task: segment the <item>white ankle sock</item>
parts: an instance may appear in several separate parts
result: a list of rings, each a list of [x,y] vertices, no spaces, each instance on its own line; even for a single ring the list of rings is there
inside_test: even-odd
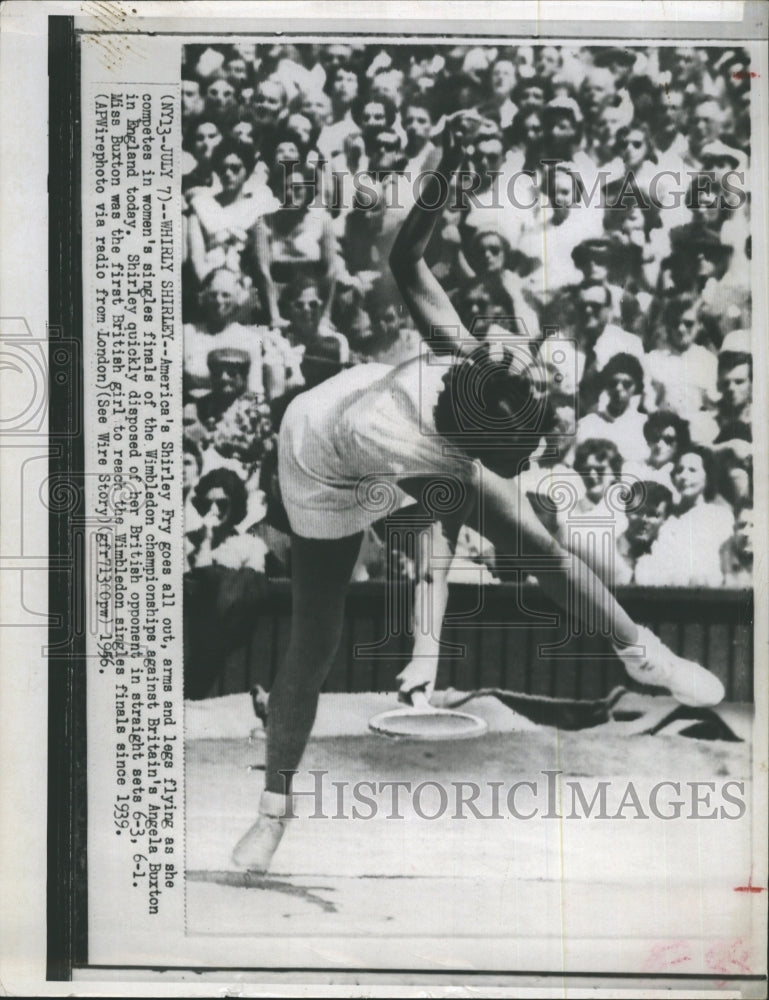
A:
[[[259,805],[259,814],[274,818],[290,818],[294,815],[292,805],[293,805],[291,796],[264,790],[261,794]]]

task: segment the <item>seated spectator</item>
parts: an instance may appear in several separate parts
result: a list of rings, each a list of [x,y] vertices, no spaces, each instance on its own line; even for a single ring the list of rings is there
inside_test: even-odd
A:
[[[562,161],[567,164],[579,178],[582,184],[588,191],[592,190],[597,176],[595,161],[581,148],[583,125],[583,116],[579,104],[570,98],[555,97],[542,108],[543,138],[543,160]]]
[[[577,284],[581,276],[574,264],[572,254],[577,245],[586,240],[600,237],[603,233],[602,215],[597,204],[585,205],[580,200],[579,176],[568,164],[560,163],[554,168],[545,172],[542,179],[542,191],[545,197],[542,206],[526,213],[524,231],[519,243],[512,241],[531,262],[527,284],[536,301],[545,305],[557,293],[567,286]]]
[[[686,168],[683,158],[688,152],[688,144],[686,134],[685,95],[680,84],[671,82],[670,84],[658,85],[655,94],[644,111],[639,108],[637,98],[635,101],[639,116],[648,123],[662,168],[682,175]]]
[[[299,107],[299,112],[310,120],[313,128],[320,137],[325,126],[332,122],[332,106],[330,97],[322,90],[317,81],[309,88],[302,98]]]
[[[390,282],[383,281],[374,287],[366,298],[366,309],[370,318],[370,335],[358,343],[359,356],[362,361],[368,361],[396,366],[409,359],[417,356],[422,348],[422,339],[411,323],[399,292]]]
[[[368,170],[375,137],[384,129],[392,129],[396,119],[397,109],[392,100],[382,94],[373,94],[369,95],[361,95],[351,104],[351,116],[358,130],[349,136],[345,143],[346,169],[351,173]]]
[[[605,282],[592,280],[583,282],[577,291],[575,324],[573,330],[575,338],[584,358],[580,389],[583,412],[587,412],[597,404],[600,391],[600,373],[612,356],[620,353],[632,355],[644,364],[645,360],[644,348],[640,337],[621,328],[610,322],[612,311],[612,301],[611,294]]]
[[[659,482],[670,490],[674,501],[678,502],[678,495],[672,481],[672,474],[679,456],[691,443],[688,423],[676,414],[668,411],[660,410],[649,415],[644,423],[643,432],[648,448],[648,453],[645,463],[632,456],[625,466],[624,471],[627,476],[632,476],[638,479]]]
[[[254,615],[265,586],[266,544],[259,538],[238,532],[238,526],[246,515],[246,489],[237,474],[228,469],[215,469],[202,477],[196,486],[193,501],[200,518],[200,525],[186,534],[186,554],[188,569],[184,577],[184,685],[186,698],[202,698],[206,696],[227,655],[247,641],[252,627]]]
[[[247,60],[240,52],[231,50],[226,57],[222,66],[222,70],[226,78],[239,92],[241,101],[245,103],[250,101],[254,95],[255,68],[252,61]]]
[[[472,195],[463,196],[458,189],[450,207],[459,206],[460,210],[456,222],[465,233],[465,239],[469,239],[477,232],[494,230],[506,239],[510,246],[518,247],[528,222],[527,217],[530,213],[516,207],[508,196],[508,177],[503,170],[504,148],[500,132],[495,125],[483,131],[479,128],[474,140],[468,134],[468,143],[471,150],[471,167],[474,172]],[[532,204],[530,200],[520,204]]]
[[[211,121],[195,119],[185,134],[183,149],[187,156],[183,165],[182,189],[189,198],[196,188],[212,188],[210,194],[217,194],[222,187],[214,170],[213,155],[215,150],[222,139],[222,134],[217,124]]]
[[[720,547],[732,533],[732,516],[729,507],[722,502],[715,502],[715,487],[712,454],[706,449],[693,446],[680,454],[672,475],[672,480],[680,498],[674,513],[661,530],[658,541],[665,555],[664,575],[657,581],[658,585],[719,587],[723,577],[720,559]]]
[[[563,66],[563,58],[560,49],[556,46],[544,45],[537,47],[534,56],[534,61],[535,71],[538,76],[552,81],[557,78]]]
[[[241,258],[252,236],[252,231],[259,217],[274,208],[275,200],[267,190],[261,197],[253,191],[244,190],[244,186],[254,167],[254,152],[248,145],[224,138],[214,150],[211,160],[222,187],[217,195],[203,189],[190,192],[186,252],[198,281],[202,282],[211,271],[224,266],[238,273],[242,270]]]
[[[183,437],[183,460],[182,473],[184,524],[185,533],[197,529],[200,525],[200,516],[192,502],[195,488],[200,478],[202,467],[202,458],[200,450],[196,443],[186,436]]]
[[[505,167],[509,175],[525,172],[533,172],[538,170],[542,161],[544,134],[541,110],[529,106],[519,110],[504,134],[506,144],[510,147],[505,159]],[[519,203],[523,203],[519,196]]]
[[[574,469],[585,492],[579,497],[575,489],[576,483],[565,476],[554,479],[549,499],[540,492],[539,504],[546,512],[548,507],[554,510],[555,536],[564,547],[579,554],[591,565],[599,564],[607,573],[611,569],[606,564],[606,554],[614,551],[617,536],[626,530],[627,522],[621,501],[624,488],[620,486],[623,460],[615,444],[609,440],[591,439],[577,445],[574,457]],[[547,518],[542,519],[548,527]]]
[[[241,142],[256,151],[257,130],[254,111],[249,107],[243,107],[238,110],[237,116],[229,131],[229,137],[237,142]]]
[[[610,237],[612,256],[622,262],[622,286],[630,284],[640,296],[642,292],[650,293],[656,287],[662,262],[667,257],[669,250],[669,239],[662,227],[660,212],[647,189],[639,186],[629,176],[625,179],[609,183],[606,188],[606,207],[603,217],[604,233]],[[645,303],[650,301],[647,293]]]
[[[623,466],[623,458],[615,443],[607,439],[594,438],[578,443],[574,455],[574,470],[582,480],[584,495],[576,502],[575,510],[576,514],[595,514],[606,517],[611,521],[620,521],[624,530],[625,525],[622,517],[616,517],[615,506],[608,506],[606,499],[607,490],[620,482]]]
[[[511,93],[511,99],[519,110],[530,109],[543,109],[546,103],[552,98],[552,87],[551,80],[540,76],[519,74],[519,78]]]
[[[751,325],[751,307],[750,270],[745,255],[734,253],[733,247],[722,242],[719,236],[706,231],[701,236],[685,244],[682,252],[690,254],[694,262],[695,272],[695,286],[699,291],[698,314],[707,338],[705,342],[716,350],[720,350],[722,337],[727,333]]]
[[[416,177],[424,171],[430,170],[435,166],[441,152],[432,140],[432,133],[436,123],[435,101],[430,97],[422,96],[412,96],[405,99],[401,112],[402,121],[406,139],[405,152],[406,160],[404,171],[413,184]]]
[[[631,102],[617,95],[608,100],[600,112],[595,126],[591,151],[592,157],[596,165],[611,178],[621,175],[622,171],[621,160],[618,156],[618,132],[631,123],[633,116],[633,106]]]
[[[724,119],[724,112],[719,102],[709,95],[700,93],[689,97],[687,101],[687,116],[688,124],[686,129],[687,147],[682,157],[686,169],[697,171],[702,168],[701,152],[705,146],[719,139],[723,131]]]
[[[640,311],[636,295],[628,289],[627,275],[620,273],[617,243],[607,236],[584,240],[576,246],[572,252],[572,259],[582,276],[582,283],[596,283],[605,284],[611,296],[611,311],[609,319],[610,325],[617,325],[622,329],[633,332],[638,324],[638,318]],[[568,326],[574,323],[574,301],[579,285],[566,289],[568,304],[559,299],[558,307],[568,309],[568,316],[562,321]],[[552,315],[556,318],[557,314],[554,306]]]
[[[330,161],[343,152],[345,140],[359,130],[353,118],[351,110],[360,90],[359,76],[347,60],[327,70],[325,89],[331,100],[331,122],[323,126],[318,141],[318,148],[326,160]]]
[[[239,102],[239,89],[231,83],[221,71],[216,71],[209,79],[205,86],[204,96],[205,102],[204,114],[217,123],[222,133],[228,132],[237,113]]]
[[[660,408],[672,411],[690,423],[693,438],[702,443],[710,443],[717,432],[713,413],[718,396],[717,381],[717,360],[712,352],[697,342],[701,329],[696,310],[696,297],[688,292],[666,299],[663,308],[664,341],[649,353],[647,364],[649,379],[646,404],[649,411]]]
[[[274,76],[263,80],[257,85],[253,103],[256,121],[260,133],[268,142],[271,138],[271,130],[278,126],[286,118],[288,107],[288,95],[284,84]]]
[[[186,551],[189,570],[214,565],[234,570],[248,568],[260,573],[265,571],[266,546],[253,535],[240,534],[237,527],[246,516],[247,504],[246,488],[242,480],[230,469],[216,468],[203,475],[196,486],[193,498],[193,504],[201,519],[199,528],[186,533],[187,542]]]
[[[643,398],[644,386],[643,368],[637,358],[632,355],[621,353],[612,356],[600,373],[600,395],[596,411],[588,414],[578,421],[576,437],[578,443],[594,438],[609,440],[615,444],[623,458],[645,461],[648,454],[648,448],[644,434],[646,415],[638,411]]]
[[[614,581],[616,585],[635,583],[641,585],[657,585],[662,566],[669,556],[658,544],[659,534],[671,511],[672,497],[670,490],[657,481],[639,481],[633,483],[627,508],[627,528],[617,537]]]
[[[665,191],[658,186],[668,178],[660,178],[660,168],[658,158],[649,129],[644,123],[636,121],[623,126],[618,129],[615,140],[615,159],[609,162],[605,167],[611,181],[617,181],[635,185],[642,190],[648,191],[654,186],[656,201],[663,200]]]
[[[554,534],[558,531],[558,495],[563,487],[569,494],[575,486],[575,473],[573,469],[576,422],[574,399],[567,395],[552,395],[551,402],[553,416],[552,425],[530,458],[529,467],[521,472],[518,478],[520,494],[528,497],[540,519],[550,532]]]
[[[724,444],[717,446],[715,450],[719,494],[734,508],[752,500],[753,488],[753,475],[752,444],[741,439],[734,439]]]
[[[469,273],[482,281],[494,298],[508,303],[508,321],[503,325],[513,333],[531,339],[539,339],[539,321],[536,311],[525,297],[524,286],[517,269],[522,266],[523,256],[513,252],[508,241],[494,228],[464,232],[464,257]]]
[[[607,67],[588,67],[579,89],[578,100],[584,116],[586,131],[591,138],[595,135],[601,111],[608,101],[615,97],[617,93],[616,82],[612,73]]]
[[[187,126],[195,119],[203,114],[205,104],[202,93],[199,79],[185,69],[182,74],[181,87],[181,110],[183,126]]]
[[[271,327],[284,325],[285,317],[281,317],[278,300],[283,290],[292,282],[302,277],[334,280],[338,270],[338,254],[331,216],[323,205],[315,203],[320,177],[314,166],[292,167],[273,161],[270,179],[270,187],[281,207],[261,217],[253,229],[253,253],[249,263],[254,281],[266,304]]]
[[[197,444],[203,456],[204,469],[224,465],[223,459],[233,460],[244,479],[248,479],[263,456],[272,431],[269,407],[247,388],[251,358],[247,351],[229,348],[211,350],[208,358],[211,386],[210,392],[185,406],[183,417],[185,435]]]
[[[491,116],[504,130],[511,124],[517,112],[517,108],[511,96],[516,83],[516,69],[514,63],[508,58],[497,58],[489,70],[489,82],[491,94],[490,100],[482,107],[482,114]]]
[[[347,339],[332,327],[328,318],[328,294],[322,284],[308,277],[300,277],[286,287],[281,297],[281,312],[288,322],[282,333],[292,350],[286,360],[285,383],[286,390],[306,385],[306,379],[302,372],[302,363],[305,355],[325,360],[328,365],[336,366],[336,372],[349,362],[349,345]]]
[[[637,60],[637,50],[616,46],[602,46],[594,50],[593,57],[593,65],[597,68],[608,68],[614,79],[616,90],[621,91],[627,87],[633,75]]]
[[[752,356],[749,331],[734,331],[725,338],[718,356],[718,389],[721,395],[717,419],[719,430],[714,443],[721,444],[735,439],[752,442]]]
[[[724,586],[732,588],[750,588],[753,584],[753,537],[754,521],[752,503],[747,502],[736,509],[732,535],[721,546],[720,554]]]
[[[248,292],[242,276],[226,268],[219,268],[209,273],[203,284],[199,298],[201,321],[184,325],[184,387],[186,395],[210,389],[209,358],[212,350],[228,347],[246,351],[250,357],[249,390],[260,399],[269,398],[283,391],[279,371],[287,360],[288,346],[284,338],[264,327],[244,324],[238,321],[241,310],[248,298]]]
[[[504,289],[491,287],[479,279],[469,279],[451,297],[463,324],[473,337],[480,341],[504,338],[510,320],[514,318],[510,304],[510,297]]]

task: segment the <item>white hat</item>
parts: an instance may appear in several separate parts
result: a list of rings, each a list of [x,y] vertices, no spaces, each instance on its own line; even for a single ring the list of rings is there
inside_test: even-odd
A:
[[[748,354],[752,353],[751,334],[749,330],[742,329],[732,331],[726,334],[720,347],[719,354],[729,353],[744,354]]]

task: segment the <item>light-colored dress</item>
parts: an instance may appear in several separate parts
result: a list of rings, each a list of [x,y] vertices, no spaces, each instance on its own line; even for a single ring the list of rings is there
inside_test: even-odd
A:
[[[454,360],[424,354],[395,368],[379,364],[363,364],[347,370],[298,397],[289,405],[282,423],[278,448],[279,476],[283,501],[294,533],[306,538],[333,539],[353,535],[411,501],[397,484],[399,480],[416,476],[454,477],[458,485],[472,481],[475,462],[440,436],[435,428],[433,412],[443,386],[442,378]]]

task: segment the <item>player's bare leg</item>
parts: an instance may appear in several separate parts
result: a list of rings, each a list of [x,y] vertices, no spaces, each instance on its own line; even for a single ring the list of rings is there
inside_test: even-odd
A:
[[[562,608],[576,608],[589,620],[601,623],[603,632],[612,636],[614,648],[631,678],[641,684],[666,687],[680,703],[698,707],[717,705],[726,694],[722,683],[714,674],[697,664],[679,657],[670,650],[649,630],[636,624],[616,600],[601,580],[579,556],[562,548],[542,525],[526,497],[520,495],[512,483],[483,467],[474,488],[482,510],[482,532],[500,552],[513,552],[517,555],[548,555],[552,560],[552,567],[537,574],[540,589]]]
[[[287,652],[270,693],[265,790],[260,799],[258,819],[236,846],[232,856],[236,864],[256,872],[266,871],[291,815],[290,777],[284,773],[297,770],[315,719],[320,691],[336,654],[342,632],[346,592],[360,547],[361,534],[337,540],[312,540],[295,537],[292,541],[292,610],[291,633]]]

